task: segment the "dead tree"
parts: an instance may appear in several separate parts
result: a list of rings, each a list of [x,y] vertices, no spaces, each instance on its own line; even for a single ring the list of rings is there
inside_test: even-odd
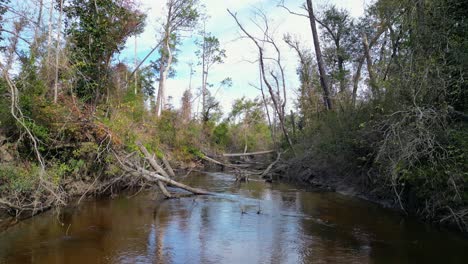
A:
[[[114,150],[114,155],[118,162],[119,167],[124,171],[132,176],[141,177],[146,180],[150,182],[159,182],[164,183],[171,186],[185,190],[192,193],[196,195],[207,195],[211,193],[201,189],[194,188],[176,181],[167,177],[167,173],[163,172],[164,170],[158,165],[154,167],[156,172],[148,170],[134,163],[127,159],[122,158],[129,155],[119,155]],[[168,196],[165,194],[167,198],[172,198],[172,195]],[[158,163],[154,162],[152,166]]]
[[[352,105],[355,106],[356,102],[358,86],[359,85],[359,81],[361,77],[361,73],[363,65],[366,60],[371,58],[368,58],[368,54],[370,56],[369,52],[371,48],[375,45],[381,36],[386,30],[385,26],[381,26],[381,27],[377,32],[370,42],[367,43],[367,39],[363,41],[363,45],[365,49],[365,54],[364,54],[358,59],[355,73],[353,77],[353,86],[352,101]],[[375,84],[375,76],[372,76],[372,79],[374,79],[371,83],[371,88],[374,89],[372,86],[373,85]],[[372,71],[372,63],[371,61],[370,65],[371,73]],[[368,67],[369,69],[369,65],[368,63]]]
[[[320,83],[322,87],[324,93],[324,97],[327,109],[330,110],[333,108],[330,96],[330,92],[327,79],[325,66],[322,55],[319,38],[318,36],[317,29],[315,21],[315,17],[312,2],[311,0],[307,0],[307,10],[309,15],[309,19],[312,32],[315,50],[319,72],[320,78]]]
[[[176,39],[180,36],[180,31],[189,31],[193,29],[198,19],[198,14],[195,7],[198,5],[198,0],[167,0],[166,4],[167,8],[166,21],[164,22],[163,29],[161,56],[159,68],[159,87],[156,102],[156,116],[159,116],[161,112],[165,107],[165,98],[166,82],[174,57],[174,53],[177,43]]]
[[[288,143],[289,146],[293,151],[295,153],[293,145],[285,125],[285,111],[286,96],[285,77],[284,68],[281,62],[281,54],[279,49],[269,31],[268,24],[266,17],[263,13],[260,13],[264,23],[264,28],[262,28],[264,35],[264,39],[258,39],[248,32],[239,21],[236,15],[228,9],[228,13],[233,17],[241,31],[253,42],[258,49],[261,74],[264,83],[267,87],[271,97],[275,111],[278,117],[283,134]],[[266,58],[264,55],[264,44],[270,44],[274,49],[277,56],[272,59],[275,63],[279,70],[280,76],[278,76],[271,70],[269,74],[275,81],[276,87],[276,91],[274,90],[274,86],[267,77],[265,63]],[[285,98],[281,99],[280,88],[283,88],[283,95]]]
[[[161,168],[153,158],[145,147],[139,142],[137,142],[137,145],[142,153],[143,153],[145,157],[150,164],[153,169],[164,176],[164,177],[169,178],[165,171]],[[157,183],[159,188],[164,195],[168,198],[172,198],[172,196],[168,191],[165,186],[164,183],[158,180]]]

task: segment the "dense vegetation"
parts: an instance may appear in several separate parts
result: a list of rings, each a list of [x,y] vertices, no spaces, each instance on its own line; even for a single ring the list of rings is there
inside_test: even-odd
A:
[[[460,229],[467,230],[468,208],[468,92],[465,74],[468,70],[468,3],[454,0],[379,0],[367,8],[365,16],[355,19],[345,10],[333,6],[312,10],[312,1],[307,1],[302,11],[292,10],[281,2],[277,4],[286,14],[304,16],[304,27],[311,27],[315,45],[309,46],[289,34],[276,37],[268,26],[268,15],[258,10],[259,28],[265,25],[262,36],[253,36],[235,14],[229,11],[244,36],[251,40],[259,52],[260,76],[259,97],[253,100],[245,98],[237,99],[229,113],[222,113],[216,94],[209,87],[220,88],[233,85],[230,77],[219,84],[211,84],[208,79],[211,67],[224,61],[226,54],[218,39],[201,26],[209,20],[203,13],[199,1],[167,0],[167,13],[161,20],[161,39],[152,52],[158,52],[157,60],[133,66],[114,59],[131,37],[140,34],[145,27],[145,15],[132,0],[56,0],[47,8],[41,0],[35,1],[40,11],[32,17],[7,0],[0,1],[2,54],[0,90],[0,205],[17,213],[23,210],[35,211],[55,205],[66,204],[72,195],[87,193],[106,193],[114,187],[123,188],[132,184],[122,181],[113,153],[115,149],[137,150],[137,141],[141,141],[151,152],[167,156],[179,167],[195,166],[203,155],[273,148],[288,150],[285,164],[298,180],[319,180],[326,184],[337,181],[352,185],[373,199],[390,201],[404,211],[416,213],[428,220],[457,225]],[[176,76],[177,54],[185,31],[195,34],[200,69],[204,76],[198,92],[189,87],[181,99],[181,109],[175,109],[166,95],[167,79]],[[297,76],[286,76],[278,42],[282,42],[299,55],[297,72],[300,82],[292,111],[287,107],[287,80]],[[193,104],[198,97],[202,98],[201,112],[197,112]]]
[[[314,61],[308,50],[300,50],[301,66],[298,71],[302,83],[298,105],[304,127],[298,139],[302,144],[304,154],[295,165],[304,164],[312,172],[302,176],[331,178],[338,174],[341,181],[352,182],[374,199],[388,199],[403,210],[416,213],[427,219],[443,222],[451,222],[466,230],[468,195],[467,189],[468,169],[467,83],[464,76],[468,68],[467,60],[468,50],[466,11],[468,6],[464,1],[403,1],[381,0],[369,8],[364,18],[353,20],[346,11],[332,7],[323,11],[317,20],[324,29],[322,33],[323,53],[332,94],[334,110],[325,111]],[[361,76],[366,76],[366,91],[357,92]],[[360,69],[366,63],[367,68]]]

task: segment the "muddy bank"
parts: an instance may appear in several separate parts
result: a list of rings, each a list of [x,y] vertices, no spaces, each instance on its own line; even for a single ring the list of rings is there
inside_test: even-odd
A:
[[[399,204],[388,190],[383,188],[370,179],[375,176],[371,172],[365,173],[361,171],[343,169],[343,165],[331,164],[324,162],[319,162],[310,157],[302,157],[290,160],[278,166],[274,171],[274,178],[285,181],[289,181],[297,183],[301,185],[324,191],[330,191],[339,193],[344,195],[356,197],[378,204],[386,208],[394,209],[404,213]],[[408,204],[407,213],[411,213],[416,211],[414,204]],[[410,200],[414,198],[412,198],[404,197]]]
[[[460,225],[456,222],[452,221],[442,221],[441,215],[434,214],[431,218],[420,214],[424,207],[423,202],[416,195],[412,186],[406,186],[407,191],[400,194],[401,203],[404,205],[403,210],[390,185],[382,182],[382,178],[374,171],[358,171],[347,168],[341,164],[331,164],[314,160],[311,156],[291,159],[277,166],[273,173],[272,178],[281,181],[287,181],[318,190],[339,193],[348,196],[357,197],[379,205],[385,208],[391,209],[404,215],[411,215],[417,218],[421,221],[428,223],[442,229],[459,232],[468,235],[468,232]]]

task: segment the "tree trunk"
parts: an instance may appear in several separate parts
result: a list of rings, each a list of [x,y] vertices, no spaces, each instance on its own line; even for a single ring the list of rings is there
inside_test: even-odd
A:
[[[51,78],[50,65],[52,64],[51,61],[52,45],[52,41],[53,25],[52,27],[53,21],[53,15],[54,5],[54,1],[51,1],[49,13],[48,37],[47,54],[47,65],[46,63],[48,77],[50,82]]]
[[[248,153],[226,153],[222,155],[225,157],[240,157],[244,156],[259,155],[269,154],[275,152],[274,150],[269,150],[265,151],[261,151]]]
[[[163,154],[162,159],[163,163],[167,171],[170,176],[170,177],[174,178],[176,176],[173,169],[172,168],[169,162],[165,157]]]
[[[373,65],[372,60],[370,53],[370,48],[368,43],[367,36],[364,32],[363,35],[363,44],[365,52],[365,55],[368,72],[369,78],[369,82],[374,98],[380,99],[380,92],[378,87],[373,69]]]
[[[339,79],[340,85],[340,93],[344,93],[346,89],[346,79],[344,65],[344,60],[342,56],[340,55],[338,55],[338,69],[340,76],[340,81]]]
[[[358,64],[355,75],[354,74],[353,81],[353,86],[352,99],[352,103],[353,107],[355,107],[357,98],[357,93],[360,77],[361,79],[361,75],[362,67],[364,63],[365,58],[364,56],[359,59]]]
[[[165,176],[165,172],[157,163],[151,156],[150,154],[144,146],[139,142],[137,142],[137,144],[140,149],[140,150],[144,155],[150,164],[153,169],[159,173],[161,173],[164,177],[168,178],[166,173],[166,175]],[[159,181],[157,181],[158,187],[167,198],[172,198],[172,196],[166,188],[166,187],[163,182]]]
[[[311,0],[307,0],[307,7],[309,15],[309,19],[311,27],[316,55],[320,78],[320,82],[324,93],[324,98],[327,109],[330,110],[333,108],[330,96],[330,92],[327,79],[324,61],[323,60],[318,36],[312,2]]]
[[[136,70],[134,78],[135,83],[134,86],[134,94],[137,95],[138,91],[137,92],[138,82],[138,73],[137,68],[138,64],[137,51],[137,36],[135,36],[135,38],[134,56],[135,70]]]
[[[172,5],[169,10],[168,17],[166,24],[164,40],[164,44],[163,53],[161,54],[160,71],[160,76],[158,93],[156,103],[156,116],[160,116],[161,112],[165,107],[165,92],[167,76],[171,66],[173,58],[173,54],[172,54],[170,45],[171,35],[171,26],[170,24]]]
[[[62,23],[63,5],[63,0],[60,0],[60,10],[58,23],[57,34],[56,53],[55,69],[55,73],[54,92],[54,104],[56,104],[58,99],[58,76],[59,68],[58,63],[59,65],[60,48],[60,44],[61,30]]]
[[[206,82],[207,82],[206,78],[206,74],[205,67],[206,69],[205,52],[206,47],[205,34],[205,30],[203,33],[203,40],[202,59],[202,118],[205,119],[206,103]]]
[[[164,177],[154,172],[149,171],[141,168],[135,169],[137,170],[132,169],[129,167],[121,164],[122,169],[127,172],[133,175],[138,176],[142,176],[146,179],[150,181],[161,181],[167,184],[190,192],[199,195],[209,195],[210,193],[206,191],[196,188],[191,187],[186,185]]]
[[[244,34],[254,42],[258,49],[259,53],[259,59],[261,74],[263,81],[267,87],[271,97],[273,103],[274,109],[278,116],[283,134],[289,146],[292,150],[295,156],[296,154],[292,142],[288,134],[285,124],[285,120],[283,106],[281,105],[279,92],[276,96],[270,81],[266,78],[265,71],[264,56],[262,47],[254,37],[245,30],[238,20],[235,14],[233,14],[228,8],[228,12],[235,20],[240,29],[244,32]]]

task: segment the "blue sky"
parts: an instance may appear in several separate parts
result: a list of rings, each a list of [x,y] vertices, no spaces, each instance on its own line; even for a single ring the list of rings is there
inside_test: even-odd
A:
[[[240,19],[247,29],[255,32],[255,28],[249,19],[252,17],[252,7],[261,8],[271,20],[270,27],[275,28],[278,36],[277,41],[281,44],[283,34],[288,32],[302,40],[305,46],[309,46],[313,49],[311,38],[310,27],[306,18],[291,15],[284,9],[277,7],[277,0],[200,0],[206,7],[206,11],[210,18],[206,24],[207,30],[219,39],[228,56],[224,64],[214,66],[210,72],[209,82],[216,85],[212,89],[213,94],[218,88],[218,83],[227,77],[231,77],[233,81],[233,87],[219,89],[216,97],[220,101],[224,112],[229,111],[233,101],[243,96],[254,98],[260,95],[259,91],[249,86],[249,83],[258,84],[258,65],[247,62],[258,57],[257,51],[254,45],[248,39],[239,39],[240,34],[235,22],[227,12],[228,7],[232,12],[237,12]],[[177,108],[180,104],[180,99],[184,90],[188,88],[189,82],[189,63],[193,61],[196,72],[193,78],[192,87],[197,88],[201,83],[201,76],[197,64],[194,41],[197,37],[195,31],[193,34],[187,33],[182,43],[178,57],[179,62],[176,66],[177,76],[168,81],[167,94],[173,97],[173,103]],[[143,34],[137,37],[137,58],[142,59],[159,40],[161,24],[160,20],[163,16],[166,0],[137,0],[148,16],[146,29]],[[287,85],[289,90],[288,107],[292,107],[295,96],[294,90],[298,87],[298,80],[295,71],[297,64],[297,56],[285,45],[280,45],[281,50],[286,68]],[[349,10],[352,16],[357,17],[362,15],[365,7],[372,0],[314,0],[314,5],[317,12],[327,5],[335,5]],[[119,59],[132,65],[134,61],[134,47],[135,39],[133,38],[128,41],[126,49],[120,54]],[[296,11],[301,13],[300,7],[304,0],[286,0],[285,4]],[[159,56],[155,54],[150,59],[155,59]]]

